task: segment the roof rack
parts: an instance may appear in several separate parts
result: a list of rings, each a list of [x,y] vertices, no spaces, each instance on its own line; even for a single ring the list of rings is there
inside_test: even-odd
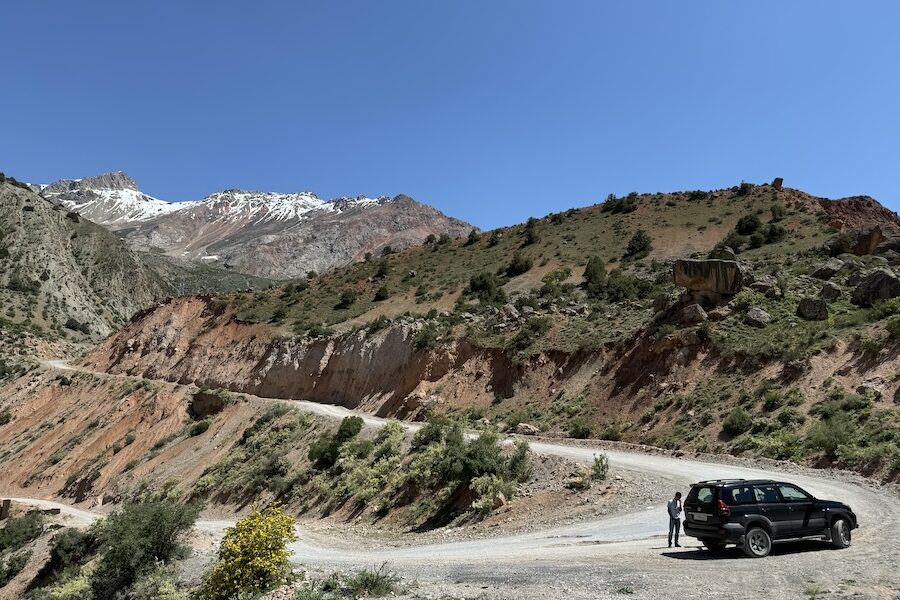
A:
[[[725,479],[707,480],[699,482],[701,484],[727,483],[738,482],[742,482],[747,480],[743,478],[729,478],[731,479]]]

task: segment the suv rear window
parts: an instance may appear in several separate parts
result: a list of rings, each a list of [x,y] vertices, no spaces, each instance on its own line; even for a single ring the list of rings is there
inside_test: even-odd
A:
[[[715,496],[715,488],[712,486],[693,486],[691,489],[687,497],[686,502],[694,503],[698,503],[702,505],[710,505],[714,502]]]

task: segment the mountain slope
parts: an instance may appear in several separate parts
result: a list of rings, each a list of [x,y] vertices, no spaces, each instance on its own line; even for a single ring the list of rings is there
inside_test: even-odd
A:
[[[215,193],[200,201],[168,203],[142,194],[132,179],[123,173],[110,173],[95,178],[59,181],[42,189],[44,196],[117,232],[135,249],[224,267],[240,272],[269,278],[283,278],[304,275],[309,271],[323,271],[360,259],[368,252],[377,252],[387,246],[402,248],[419,243],[429,235],[450,234],[453,238],[465,235],[472,226],[446,216],[434,209],[404,196],[392,198],[343,198],[327,202],[308,192],[288,194],[231,190]]]
[[[461,241],[429,244],[281,288],[205,299],[180,299],[155,306],[101,345],[87,360],[93,368],[202,384],[279,397],[294,397],[361,408],[378,414],[420,419],[441,412],[479,426],[482,419],[513,430],[520,421],[553,435],[596,436],[672,448],[759,455],[823,465],[835,464],[894,480],[900,475],[900,379],[900,280],[891,265],[900,264],[895,216],[872,200],[825,201],[799,191],[768,186],[743,186],[726,190],[633,196],[555,215]],[[678,258],[698,259],[701,286],[686,290],[672,281]],[[835,222],[835,212],[850,207],[858,225],[880,227],[858,232]],[[716,292],[717,268],[741,272],[732,290]],[[703,260],[711,251],[727,257],[734,250],[739,260]],[[860,289],[877,296],[872,302],[860,301]]]
[[[167,293],[166,287],[115,234],[73,213],[69,213],[23,186],[18,186],[0,182],[0,301],[5,321],[53,336],[83,337],[87,335],[107,335],[127,320],[136,311],[149,305],[153,300]]]

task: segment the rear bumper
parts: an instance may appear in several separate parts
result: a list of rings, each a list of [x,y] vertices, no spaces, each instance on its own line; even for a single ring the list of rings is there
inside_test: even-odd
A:
[[[686,521],[684,524],[684,532],[686,535],[700,539],[707,539],[727,543],[739,544],[743,542],[744,528],[740,524],[732,523],[727,523],[716,526],[705,526],[692,523]]]

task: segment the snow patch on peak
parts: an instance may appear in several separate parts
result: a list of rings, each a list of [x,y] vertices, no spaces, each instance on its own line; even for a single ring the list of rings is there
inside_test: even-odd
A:
[[[248,219],[255,222],[283,221],[301,218],[309,212],[323,210],[328,210],[328,204],[311,192],[289,193],[263,192],[236,190],[227,190],[212,194],[200,202],[214,214],[221,218],[228,220]]]

